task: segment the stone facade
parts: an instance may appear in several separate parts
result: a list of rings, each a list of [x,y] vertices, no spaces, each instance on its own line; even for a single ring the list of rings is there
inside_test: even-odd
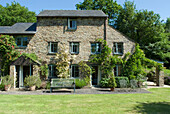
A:
[[[28,45],[26,49],[17,49],[20,51],[28,53],[34,53],[42,60],[47,62],[47,64],[54,64],[55,62],[55,58],[56,54],[52,55],[48,53],[48,42],[58,42],[58,46],[59,48],[64,44],[69,53],[69,42],[79,42],[79,53],[78,55],[74,55],[75,60],[71,63],[73,64],[77,64],[81,61],[88,61],[89,57],[91,53],[91,42],[95,42],[95,40],[99,38],[104,39],[106,36],[106,39],[110,48],[113,48],[113,42],[123,42],[124,54],[128,52],[132,53],[134,49],[135,43],[131,40],[123,35],[122,34],[111,27],[106,23],[104,22],[108,21],[104,18],[87,18],[83,17],[79,18],[76,18],[77,24],[77,29],[75,30],[68,30],[68,28],[67,24],[68,18],[56,18],[44,17],[39,18],[41,17],[37,18],[37,31],[35,35],[31,36],[29,36],[30,40]]]

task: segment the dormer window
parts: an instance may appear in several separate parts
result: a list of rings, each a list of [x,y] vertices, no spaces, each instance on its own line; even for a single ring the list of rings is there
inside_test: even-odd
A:
[[[71,30],[75,30],[77,27],[76,21],[77,20],[68,18],[68,29]]]

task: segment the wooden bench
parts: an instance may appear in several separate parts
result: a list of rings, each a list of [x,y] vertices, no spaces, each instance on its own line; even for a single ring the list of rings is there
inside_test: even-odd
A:
[[[54,90],[52,89],[63,88],[73,88],[74,90],[74,94],[75,92],[75,79],[66,79],[58,78],[54,78],[52,79],[51,80],[50,93]]]

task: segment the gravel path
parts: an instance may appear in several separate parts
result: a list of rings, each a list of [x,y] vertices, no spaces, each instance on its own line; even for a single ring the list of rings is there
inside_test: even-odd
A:
[[[128,89],[123,89],[115,88],[115,90],[114,91],[110,91],[110,89],[106,88],[94,88],[90,89],[76,89],[76,90],[75,94],[73,89],[62,89],[54,90],[51,94],[49,90],[45,90],[29,91],[16,91],[12,90],[8,91],[0,91],[1,96],[2,94],[5,95],[65,95],[80,94],[128,94],[143,93],[152,93],[144,89],[137,89],[133,90],[131,89],[126,90]]]

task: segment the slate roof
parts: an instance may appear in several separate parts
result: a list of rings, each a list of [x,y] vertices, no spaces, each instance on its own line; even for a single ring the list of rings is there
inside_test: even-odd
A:
[[[0,34],[35,34],[36,32],[36,23],[17,23],[12,26],[0,26]]]
[[[107,17],[107,15],[101,10],[45,10],[41,12],[36,16],[39,17]]]

